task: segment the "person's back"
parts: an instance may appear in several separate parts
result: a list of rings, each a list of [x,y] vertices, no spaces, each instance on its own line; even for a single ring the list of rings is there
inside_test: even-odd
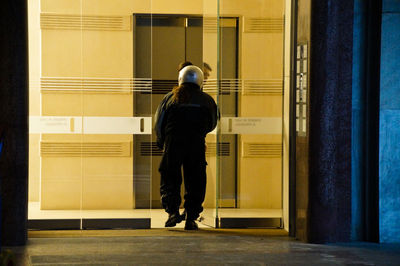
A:
[[[197,88],[190,88],[186,87],[187,90],[191,90],[190,94],[190,98],[183,102],[177,102],[173,95],[171,101],[169,108],[168,116],[165,122],[165,133],[166,139],[171,138],[185,140],[193,140],[193,141],[202,139],[215,127],[216,121],[215,115],[216,111],[216,107],[212,98],[207,94],[202,92]]]
[[[187,66],[180,71],[179,82],[179,86],[174,88],[171,92],[166,95],[158,107],[156,114],[156,121],[157,145],[164,150],[163,157],[159,169],[161,175],[160,190],[162,204],[169,216],[165,226],[171,227],[182,221],[182,215],[179,214],[179,207],[181,202],[180,191],[180,187],[182,182],[181,167],[183,166],[185,182],[185,204],[184,202],[186,220],[185,229],[190,230],[198,229],[195,221],[203,209],[202,204],[205,196],[206,182],[205,139],[206,134],[215,128],[217,121],[217,107],[212,97],[201,91],[203,79],[203,73],[198,67],[192,66]]]

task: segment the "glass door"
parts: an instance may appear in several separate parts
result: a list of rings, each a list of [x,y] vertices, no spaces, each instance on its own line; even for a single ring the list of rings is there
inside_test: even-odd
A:
[[[218,100],[218,76],[219,74],[217,57],[218,53],[218,1],[212,0],[203,0],[203,26],[202,30],[203,42],[202,50],[203,62],[203,72],[205,76],[203,84],[203,91],[211,95],[217,104]],[[217,218],[218,216],[217,201],[216,194],[218,190],[218,184],[217,179],[218,171],[217,154],[218,146],[217,135],[219,124],[217,128],[206,136],[206,156],[207,166],[206,170],[207,176],[206,194],[204,203],[203,205],[204,209],[200,217],[203,224],[213,227],[217,227],[218,222]]]
[[[152,129],[151,94],[151,71],[146,72],[147,76],[134,76],[133,44],[131,12],[127,14],[126,10],[133,9],[128,1],[120,5],[104,2],[95,4],[91,1],[82,0],[66,6],[60,1],[34,1],[30,2],[30,94],[30,152],[29,229],[80,229],[103,228],[150,228],[151,148],[146,144],[151,143]],[[137,103],[139,96],[142,102],[148,103],[137,112]],[[151,9],[150,3],[142,3],[142,8]],[[151,57],[148,56],[146,66],[151,67]]]
[[[247,1],[242,3],[220,0],[218,8],[218,53],[217,58],[218,76],[217,80],[218,96],[218,104],[221,114],[219,129],[217,133],[217,189],[216,193],[218,226],[223,228],[242,227],[282,227],[283,194],[283,145],[282,141],[283,107],[284,1],[265,1],[261,0]],[[241,14],[241,17],[232,17],[233,14]]]
[[[83,104],[82,75],[82,31],[80,24],[82,16],[81,3],[73,8],[74,15],[68,16],[58,7],[49,5],[47,1],[29,1],[29,85],[29,190],[28,229],[81,229],[82,193],[83,180],[82,176],[83,158],[83,115],[82,108]]]
[[[132,59],[137,56],[132,49],[134,45],[134,39],[131,14],[127,12],[131,7],[130,1],[113,6],[112,3],[94,3],[88,0],[82,0],[82,42],[81,46],[82,56],[82,81],[83,99],[82,103],[83,123],[82,190],[82,228],[150,228],[151,224],[150,217],[152,173],[152,91],[151,57],[142,57],[142,64],[140,69],[135,66]],[[145,8],[151,8],[150,3],[146,3]]]
[[[170,1],[167,5],[159,1],[102,1],[80,0],[67,5],[61,0],[29,0],[30,122],[29,227],[33,229],[138,228],[163,227],[167,216],[160,204],[160,175],[158,171],[162,153],[155,145],[154,118],[155,111],[162,98],[177,84],[179,64],[188,61],[202,68],[205,75],[204,91],[212,96],[219,107],[220,119],[217,128],[206,136],[207,183],[206,194],[200,219],[203,227],[281,227],[285,204],[285,181],[284,176],[285,144],[283,131],[285,123],[284,89],[288,64],[284,64],[284,28],[285,0],[253,0],[245,1],[211,0],[196,1],[188,5],[181,1]]]

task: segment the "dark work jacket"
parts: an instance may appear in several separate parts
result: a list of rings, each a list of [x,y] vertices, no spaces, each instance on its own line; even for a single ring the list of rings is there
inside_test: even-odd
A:
[[[173,100],[173,93],[171,92],[165,95],[158,107],[155,116],[155,129],[157,137],[157,146],[161,149],[163,149],[166,138],[193,140],[204,140],[205,136],[217,126],[218,112],[216,104],[213,98],[199,89],[193,92],[190,100],[186,103],[175,103]]]

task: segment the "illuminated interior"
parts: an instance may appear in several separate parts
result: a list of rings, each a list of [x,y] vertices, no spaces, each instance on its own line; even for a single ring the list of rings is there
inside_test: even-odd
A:
[[[29,6],[30,131],[29,138],[29,204],[28,215],[31,229],[65,228],[58,224],[51,225],[52,221],[78,221],[79,228],[118,228],[126,226],[135,228],[162,227],[168,215],[161,209],[159,189],[160,178],[158,168],[162,152],[156,148],[153,127],[155,110],[163,96],[177,83],[178,65],[185,60],[201,67],[206,62],[212,69],[203,89],[217,101],[221,114],[217,129],[207,136],[207,192],[200,227],[288,227],[288,157],[290,26],[290,0],[211,0],[195,1],[173,0],[29,0]]]

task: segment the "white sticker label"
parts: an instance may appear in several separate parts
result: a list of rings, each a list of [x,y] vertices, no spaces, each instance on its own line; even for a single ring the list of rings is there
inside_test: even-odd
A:
[[[152,132],[151,128],[152,122],[152,117],[84,117],[84,128],[83,132],[86,134],[151,134]]]
[[[221,133],[224,134],[282,134],[282,117],[224,117],[220,119],[221,127]],[[214,131],[210,134],[214,133]]]
[[[53,116],[29,116],[29,133],[34,134],[46,133],[61,134],[68,134],[72,133],[73,134],[82,133],[82,117],[75,117]]]
[[[147,134],[147,135],[152,133],[152,117],[78,117],[56,116],[29,116],[29,133],[34,134],[46,133],[51,134]]]

